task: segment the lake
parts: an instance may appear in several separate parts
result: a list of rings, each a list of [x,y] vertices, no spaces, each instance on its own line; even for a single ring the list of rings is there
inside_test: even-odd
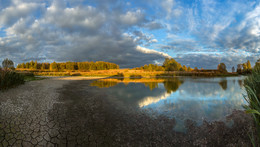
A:
[[[223,121],[228,125],[232,125],[232,121],[226,120],[226,116],[230,115],[233,110],[242,110],[244,104],[246,104],[242,94],[246,92],[243,89],[243,82],[245,77],[242,76],[238,77],[229,77],[207,78],[180,77],[166,78],[126,78],[123,79],[119,78],[111,78],[102,79],[92,82],[90,86],[95,86],[104,90],[107,94],[112,95],[123,105],[143,110],[151,115],[164,115],[168,117],[173,118],[177,121],[174,130],[182,132],[185,131],[184,122],[189,119],[194,121],[197,125],[201,125],[205,119],[207,122],[218,121]]]

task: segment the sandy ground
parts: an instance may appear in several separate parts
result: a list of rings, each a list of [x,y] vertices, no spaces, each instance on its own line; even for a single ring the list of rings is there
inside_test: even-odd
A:
[[[123,105],[112,96],[107,94],[101,89],[89,86],[91,81],[98,78],[74,77],[58,77],[37,81],[32,81],[13,89],[6,91],[0,93],[0,146],[96,146],[189,146],[251,146],[248,136],[248,131],[252,126],[252,118],[242,111],[235,111],[227,118],[234,121],[233,127],[229,128],[222,122],[218,122],[210,123],[204,122],[202,126],[196,127],[193,121],[188,120],[185,124],[188,129],[187,134],[172,131],[176,120],[167,118],[163,116],[151,117],[144,112]]]

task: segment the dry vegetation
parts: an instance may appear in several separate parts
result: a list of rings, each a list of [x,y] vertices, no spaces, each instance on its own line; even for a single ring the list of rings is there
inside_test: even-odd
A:
[[[93,70],[85,72],[77,71],[76,70],[63,72],[58,72],[43,70],[31,70],[17,69],[17,71],[22,72],[28,72],[38,76],[79,76],[98,77],[146,77],[151,77],[176,76],[200,76],[204,77],[221,76],[237,76],[237,74],[235,73],[223,73],[216,71],[209,71],[205,70],[205,71],[202,70],[189,72],[185,71],[147,71],[143,70],[125,69],[120,69],[100,70]]]
[[[7,69],[1,69],[0,67],[0,90],[7,89],[24,83],[24,75],[20,74],[17,73],[11,70]]]

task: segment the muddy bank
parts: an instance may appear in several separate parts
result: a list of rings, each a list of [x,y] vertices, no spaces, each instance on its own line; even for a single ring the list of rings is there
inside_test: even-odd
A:
[[[223,122],[219,122],[209,123],[205,122],[202,126],[196,127],[194,122],[190,121],[186,121],[187,133],[180,133],[173,130],[176,121],[163,116],[151,117],[144,112],[136,110],[135,108],[123,105],[117,98],[107,94],[104,90],[89,86],[92,81],[87,79],[77,78],[71,78],[64,80],[55,78],[39,81],[33,81],[14,89],[0,93],[0,146],[58,146],[139,146],[251,146],[247,132],[252,125],[252,118],[248,115],[241,111],[235,111],[227,118],[235,121],[232,128],[227,127]]]

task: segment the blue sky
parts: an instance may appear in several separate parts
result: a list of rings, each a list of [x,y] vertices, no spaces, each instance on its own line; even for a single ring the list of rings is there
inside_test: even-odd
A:
[[[208,68],[216,68],[219,63],[224,62],[230,71],[232,66],[251,60],[252,66],[260,57],[260,1],[244,0],[163,0],[159,1],[155,0],[128,0],[124,1],[114,0],[9,0],[0,0],[0,60],[6,58],[10,58],[18,63],[34,60],[38,60],[38,62],[67,61],[98,61],[102,60],[119,64],[123,68],[139,66],[151,63],[162,63],[165,57],[170,57],[175,58],[180,63],[191,67]]]

